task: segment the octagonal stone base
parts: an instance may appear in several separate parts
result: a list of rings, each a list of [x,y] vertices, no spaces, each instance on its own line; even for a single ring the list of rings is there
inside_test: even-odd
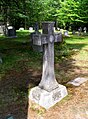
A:
[[[59,87],[55,89],[50,92],[47,91],[42,89],[38,86],[31,89],[29,96],[29,99],[33,101],[46,109],[48,109],[53,106],[62,99],[68,94],[65,86],[59,84]]]

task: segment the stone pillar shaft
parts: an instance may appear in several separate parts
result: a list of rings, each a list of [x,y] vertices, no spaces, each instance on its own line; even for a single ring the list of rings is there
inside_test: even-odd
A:
[[[59,85],[56,80],[55,78],[54,67],[54,41],[53,43],[49,43],[45,45],[44,45],[43,49],[44,48],[43,63],[43,70],[41,82],[40,81],[39,87],[45,90],[50,91],[51,91],[58,87]]]

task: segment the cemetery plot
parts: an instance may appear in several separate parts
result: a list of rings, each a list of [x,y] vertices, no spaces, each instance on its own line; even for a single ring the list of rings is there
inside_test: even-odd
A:
[[[29,103],[31,99],[33,101],[36,103],[38,103],[38,104],[46,109],[50,108],[67,95],[67,92],[66,87],[59,84],[58,83],[55,78],[54,67],[54,42],[62,42],[62,34],[55,34],[54,31],[54,22],[43,22],[42,25],[42,30],[43,34],[41,34],[37,32],[36,31],[38,31],[38,28],[36,28],[34,35],[33,33],[32,36],[33,44],[36,45],[43,46],[43,65],[42,78],[39,84],[39,86],[32,89],[31,89],[29,97]],[[61,96],[57,96],[53,94],[55,93],[58,93],[59,91],[60,95]],[[50,103],[49,101],[50,99]]]
[[[20,37],[22,38],[12,39],[1,39],[0,42],[0,51],[2,51],[3,55],[3,62],[0,66],[0,77],[0,118],[6,117],[10,112],[14,118],[19,119],[23,119],[27,118],[28,107],[27,104],[28,98],[27,100],[28,93],[28,85],[26,84],[30,84],[29,87],[33,87],[39,84],[41,75],[41,64],[42,56],[36,52],[32,51],[30,47],[29,42],[24,45],[23,42],[24,40],[29,41],[29,37]],[[77,118],[88,118],[88,113],[87,115],[88,109],[87,110],[88,104],[87,105],[88,96],[88,81],[76,88],[72,87],[68,87],[68,94],[69,94],[65,99],[58,103],[52,108],[47,111],[46,111],[34,106],[30,109],[29,108],[30,115],[32,119],[37,118],[42,118],[47,119],[47,118],[51,119],[53,118],[58,119],[58,117],[62,119],[65,117],[68,119]],[[73,51],[74,53],[71,57],[69,53],[70,58],[63,59],[63,61],[57,62],[55,62],[55,73],[57,80],[60,84],[65,84],[69,81],[78,77],[82,77],[87,78],[88,76],[88,59],[87,55],[88,47],[88,36],[84,37],[74,36],[70,38],[66,38],[67,45],[72,49],[69,51]],[[61,96],[60,92],[58,92],[58,96],[55,92],[53,98],[53,100],[57,100],[57,98]],[[7,49],[11,48],[11,50]],[[57,58],[56,55],[55,58]]]

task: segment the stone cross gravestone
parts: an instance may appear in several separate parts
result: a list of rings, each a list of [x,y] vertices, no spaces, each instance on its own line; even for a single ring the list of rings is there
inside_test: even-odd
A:
[[[34,34],[33,37],[33,44],[36,45],[41,46],[42,44],[43,48],[43,67],[42,78],[38,86],[31,89],[29,97],[29,99],[33,101],[46,109],[50,108],[52,106],[58,102],[67,95],[67,91],[65,86],[58,84],[58,82],[56,80],[54,70],[54,42],[62,42],[62,36],[61,32],[60,34],[57,33],[56,35],[54,32],[54,22],[43,22],[42,25],[42,34]]]

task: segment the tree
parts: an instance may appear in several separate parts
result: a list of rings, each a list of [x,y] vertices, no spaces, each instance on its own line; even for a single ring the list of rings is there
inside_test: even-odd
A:
[[[69,0],[61,2],[60,7],[61,8],[57,10],[57,14],[56,14],[58,18],[58,22],[63,26],[65,27],[69,26],[73,24],[76,24],[78,22],[76,21],[81,21],[80,18],[80,16],[78,14],[79,2],[77,2],[73,0]]]
[[[80,19],[84,22],[82,23],[79,24],[83,26],[86,25],[88,26],[88,1],[86,0],[78,0],[79,2],[79,9],[78,14],[80,15]]]
[[[69,26],[76,27],[74,26],[84,25],[88,23],[88,4],[87,0],[43,0],[18,0],[1,0],[0,3],[0,19],[2,22],[3,20],[6,25],[8,21],[9,23],[9,24],[14,26],[18,29],[20,27],[25,27],[26,30],[29,27],[27,26],[32,26],[37,20],[40,24],[41,22],[42,21],[55,21],[59,23],[59,26],[65,27]]]

